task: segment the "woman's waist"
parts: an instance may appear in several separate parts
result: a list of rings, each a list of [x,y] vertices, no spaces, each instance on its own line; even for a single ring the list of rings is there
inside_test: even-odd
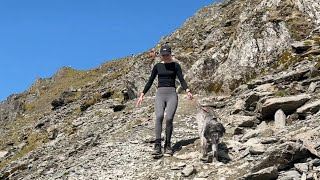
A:
[[[176,87],[174,86],[158,86],[157,93],[169,93],[176,92]]]

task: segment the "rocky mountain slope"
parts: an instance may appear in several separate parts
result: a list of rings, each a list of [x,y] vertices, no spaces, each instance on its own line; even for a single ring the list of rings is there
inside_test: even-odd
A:
[[[94,69],[83,71],[63,67],[53,77],[46,79],[39,79],[24,93],[11,96],[0,104],[0,179],[320,179],[320,146],[319,142],[320,108],[320,3],[316,0],[229,0],[202,8],[181,27],[170,35],[162,38],[158,45],[150,50],[158,50],[160,46],[167,42],[173,47],[175,59],[180,63],[191,88],[196,95],[194,100],[188,100],[183,92],[179,91],[179,105],[174,123],[173,141],[175,152],[174,156],[155,160],[150,155],[153,145],[154,94],[156,90],[155,86],[150,90],[142,107],[135,107],[135,99],[147,81],[152,65],[160,60],[159,57],[151,58],[145,53],[108,62]],[[204,163],[199,160],[199,141],[194,117],[197,111],[196,104],[199,99],[205,99],[213,106],[228,131],[219,146],[219,163]],[[108,73],[108,69],[113,69],[113,73]]]

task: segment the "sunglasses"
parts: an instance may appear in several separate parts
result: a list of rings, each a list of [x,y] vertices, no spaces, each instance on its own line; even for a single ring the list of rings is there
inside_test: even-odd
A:
[[[169,54],[166,54],[162,55],[162,57],[167,57],[171,55]]]

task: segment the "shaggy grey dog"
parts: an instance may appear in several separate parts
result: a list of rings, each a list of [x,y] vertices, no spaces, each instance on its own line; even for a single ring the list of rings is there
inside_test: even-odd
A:
[[[219,139],[223,136],[225,132],[225,128],[224,127],[218,120],[213,108],[205,104],[201,104],[197,107],[199,107],[199,112],[196,117],[198,125],[198,129],[201,143],[201,150],[202,156],[201,160],[206,161],[208,161],[208,145],[210,144],[212,145],[212,149],[213,161],[218,160],[218,149]]]

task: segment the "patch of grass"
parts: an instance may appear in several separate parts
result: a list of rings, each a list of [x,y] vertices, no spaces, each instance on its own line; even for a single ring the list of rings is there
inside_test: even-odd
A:
[[[209,92],[214,92],[218,94],[219,93],[224,93],[223,86],[223,82],[221,81],[213,83],[212,83],[208,85],[205,89]]]
[[[96,93],[97,94],[95,94],[90,98],[86,100],[85,101],[85,102],[81,104],[80,109],[82,112],[84,111],[95,104],[101,100],[101,96],[100,95]]]
[[[51,102],[55,99],[59,98],[62,94],[64,92],[70,91],[69,90],[71,86],[76,89],[86,86],[89,82],[95,81],[101,74],[95,71],[76,70],[74,69],[69,68],[65,68],[60,77],[56,79],[55,78],[55,82],[46,85],[47,87],[45,91],[38,88],[39,92],[40,92],[40,96],[37,100],[30,103],[26,104],[25,113],[29,113],[29,114],[33,112],[37,113],[41,113],[47,111],[47,112],[51,110]],[[81,93],[75,93],[74,96],[68,97],[70,98],[69,100],[73,101],[81,97]]]
[[[278,59],[274,65],[273,68],[275,69],[280,67],[282,69],[287,69],[289,66],[298,62],[301,60],[300,58],[294,55],[289,51],[284,51],[278,58]]]
[[[290,95],[290,92],[287,90],[278,90],[280,91],[276,91],[274,95],[277,97],[284,97]]]
[[[320,45],[320,36],[316,36],[311,39],[315,41],[315,45]]]
[[[304,46],[312,46],[313,45],[313,41],[307,40],[305,41],[304,42]]]
[[[45,132],[32,132],[28,137],[28,142],[26,146],[24,147],[13,156],[1,162],[0,163],[0,169],[4,168],[7,164],[20,158],[25,156],[25,155],[31,151],[32,151],[38,147],[42,144],[47,142],[48,140],[48,134]]]

